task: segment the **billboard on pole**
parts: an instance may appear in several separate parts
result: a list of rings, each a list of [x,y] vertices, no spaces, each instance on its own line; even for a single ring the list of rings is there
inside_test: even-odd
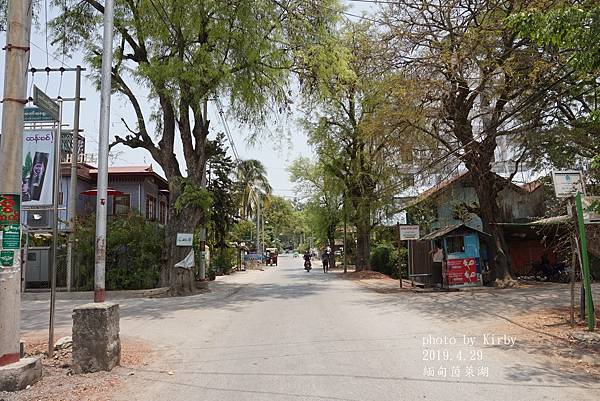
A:
[[[23,158],[22,181],[22,196],[21,201],[23,207],[33,207],[53,204],[53,200],[54,148],[55,132],[51,129],[42,129],[38,130],[25,130],[23,137]]]

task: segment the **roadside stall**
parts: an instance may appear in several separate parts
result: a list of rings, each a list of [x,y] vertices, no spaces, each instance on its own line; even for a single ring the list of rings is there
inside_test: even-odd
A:
[[[487,267],[487,260],[480,244],[484,236],[489,236],[489,234],[464,224],[446,227],[433,232],[420,239],[434,242],[434,250],[436,246],[440,248],[443,256],[441,266],[442,283],[444,288],[456,288],[483,285],[482,274],[483,270]]]

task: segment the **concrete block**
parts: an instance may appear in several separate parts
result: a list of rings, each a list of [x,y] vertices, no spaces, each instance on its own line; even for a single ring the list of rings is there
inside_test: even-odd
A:
[[[73,327],[72,331],[73,347],[73,368],[76,373],[88,373],[100,371],[109,371],[119,364],[121,351],[119,332],[119,304],[105,302],[88,304],[77,307],[73,310]]]
[[[26,388],[28,385],[32,385],[42,378],[42,367],[41,358],[37,357],[22,358],[17,362],[3,366],[0,366],[0,391],[18,391]]]

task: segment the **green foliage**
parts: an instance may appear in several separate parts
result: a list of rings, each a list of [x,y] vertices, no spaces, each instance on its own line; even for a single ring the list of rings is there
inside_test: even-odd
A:
[[[271,194],[272,189],[269,183],[266,170],[264,166],[260,161],[253,159],[241,160],[236,167],[236,180],[241,192],[240,197],[240,202],[241,218],[251,218],[255,212],[257,202],[265,203]]]
[[[222,248],[227,247],[227,239],[230,230],[237,218],[238,204],[237,194],[235,190],[235,186],[232,178],[234,170],[234,164],[231,158],[225,154],[227,150],[224,146],[224,134],[219,134],[213,143],[214,147],[213,154],[209,161],[209,180],[207,188],[211,195],[211,210],[210,217],[213,236],[213,243],[216,248]]]
[[[534,8],[514,16],[511,20],[512,26],[524,36],[528,37],[539,45],[552,49],[563,50],[569,64],[578,71],[587,72],[600,71],[600,3],[595,0],[576,0],[572,2],[557,2],[554,7]]]
[[[387,275],[393,278],[399,278],[398,271],[398,267],[399,257],[401,260],[403,277],[407,278],[407,265],[406,261],[407,255],[407,250],[403,248],[398,253],[398,249],[392,243],[384,242],[377,245],[372,249],[370,259],[370,264],[373,270]]]
[[[193,208],[200,210],[205,216],[210,216],[210,207],[212,206],[213,200],[209,191],[205,188],[199,187],[189,179],[185,178],[179,178],[178,180],[182,188],[181,194],[176,200],[174,205],[175,213],[180,214],[184,209]]]
[[[121,216],[108,223],[107,230],[106,285],[107,290],[125,290],[154,288],[158,283],[160,271],[164,241],[164,230],[158,223],[148,221],[138,214],[132,213],[126,216]],[[95,257],[95,214],[77,221],[77,233],[74,251],[77,262],[76,285],[77,289],[88,290],[93,289]]]
[[[424,233],[431,231],[431,227],[433,223],[437,220],[437,207],[435,203],[430,199],[426,199],[422,201],[412,205],[407,208],[407,215],[410,224],[419,225]]]
[[[236,256],[236,248],[222,248],[217,250],[211,254],[210,267],[216,274],[229,274],[235,265],[237,261]]]

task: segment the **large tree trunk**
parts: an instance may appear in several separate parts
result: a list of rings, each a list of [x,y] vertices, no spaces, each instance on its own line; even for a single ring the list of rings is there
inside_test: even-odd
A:
[[[499,191],[495,176],[491,171],[477,176],[473,174],[475,188],[479,201],[480,215],[483,225],[483,230],[492,236],[485,236],[485,242],[489,255],[489,261],[492,274],[492,280],[495,280],[496,285],[503,286],[512,281],[511,270],[511,263],[506,242],[503,233],[501,226],[497,225],[497,216],[499,216],[499,209],[497,203],[497,199]]]
[[[176,264],[185,258],[191,249],[187,247],[176,246],[176,241],[177,233],[194,233],[201,221],[201,212],[193,208],[185,208],[178,214],[175,209],[175,202],[181,194],[181,188],[176,183],[177,180],[171,180],[169,184],[170,190],[170,195],[169,220],[166,226],[165,260],[162,267],[160,281],[160,286],[171,287],[172,295],[179,295],[189,293],[194,291],[195,268],[189,269],[175,267]]]
[[[357,240],[356,263],[355,262],[356,271],[370,270],[370,242],[371,224],[369,220],[363,218],[362,220],[356,224],[357,232]]]
[[[329,256],[329,267],[331,268],[335,268],[336,259],[335,258],[335,229],[336,227],[334,226],[333,230],[329,230],[328,237],[328,241],[330,249],[331,247],[331,252]]]

